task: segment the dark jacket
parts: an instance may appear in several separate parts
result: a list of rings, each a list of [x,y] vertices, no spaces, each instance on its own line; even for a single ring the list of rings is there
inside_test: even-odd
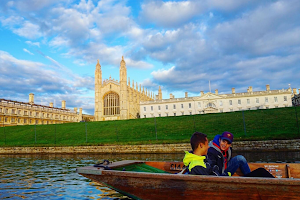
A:
[[[211,166],[213,166],[217,165],[219,169],[218,171],[220,175],[226,175],[228,174],[224,174],[225,169],[225,165],[224,163],[225,159],[219,147],[220,146],[219,141],[220,135],[216,135],[214,139],[209,144],[208,154],[207,155]],[[228,163],[231,158],[232,152],[232,148],[230,147],[227,151],[227,161]],[[228,175],[230,175],[229,173]]]
[[[187,171],[189,174],[198,175],[208,175],[212,174],[212,168],[206,160],[206,156],[199,156],[194,154],[187,151],[185,151],[185,156],[183,160],[185,166],[187,166]]]

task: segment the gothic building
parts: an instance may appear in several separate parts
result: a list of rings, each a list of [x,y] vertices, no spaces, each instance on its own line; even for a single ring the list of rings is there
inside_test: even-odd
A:
[[[143,88],[132,80],[132,87],[128,76],[128,83],[127,80],[127,70],[123,55],[120,64],[120,81],[110,78],[102,81],[102,73],[101,66],[98,59],[96,66],[95,75],[95,114],[94,112],[95,121],[116,120],[132,119],[139,118],[140,114],[140,101],[154,101],[154,94]]]

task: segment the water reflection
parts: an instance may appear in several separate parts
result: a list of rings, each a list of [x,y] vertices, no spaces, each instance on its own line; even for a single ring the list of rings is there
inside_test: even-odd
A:
[[[111,161],[128,160],[171,161],[182,161],[184,154],[104,154],[42,154],[25,154],[23,155],[0,155],[0,172],[1,176],[0,183],[0,199],[38,199],[42,198],[49,199],[130,199],[114,191],[97,183],[93,182],[86,178],[76,173],[76,168],[93,164],[106,158]],[[249,162],[296,162],[300,163],[300,152],[235,152],[235,154],[243,154]]]
[[[286,151],[280,152],[274,152],[264,151],[258,152],[254,151],[256,152],[234,152],[233,155],[239,154],[244,155],[248,162],[276,162],[295,163],[300,163],[300,152],[294,152],[296,151],[290,152]]]

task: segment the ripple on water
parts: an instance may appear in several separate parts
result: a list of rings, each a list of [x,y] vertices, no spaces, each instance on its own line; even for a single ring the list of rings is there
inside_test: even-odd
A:
[[[92,182],[88,179],[76,173],[76,168],[93,164],[98,161],[96,157],[92,157],[88,155],[84,157],[80,156],[79,158],[73,155],[69,156],[63,155],[48,155],[44,156],[38,155],[0,155],[0,170],[1,174],[0,185],[0,199],[79,199],[130,199],[114,191],[97,183]]]

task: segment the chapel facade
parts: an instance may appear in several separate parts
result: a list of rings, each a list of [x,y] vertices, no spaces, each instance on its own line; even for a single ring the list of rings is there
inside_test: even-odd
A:
[[[95,121],[118,120],[135,119],[140,117],[140,101],[154,101],[154,94],[140,85],[132,81],[132,85],[131,85],[129,76],[127,81],[127,72],[126,63],[123,56],[122,57],[119,70],[120,74],[120,81],[110,78],[102,81],[102,73],[101,66],[98,59],[96,66],[95,73],[95,111],[94,113]]]

